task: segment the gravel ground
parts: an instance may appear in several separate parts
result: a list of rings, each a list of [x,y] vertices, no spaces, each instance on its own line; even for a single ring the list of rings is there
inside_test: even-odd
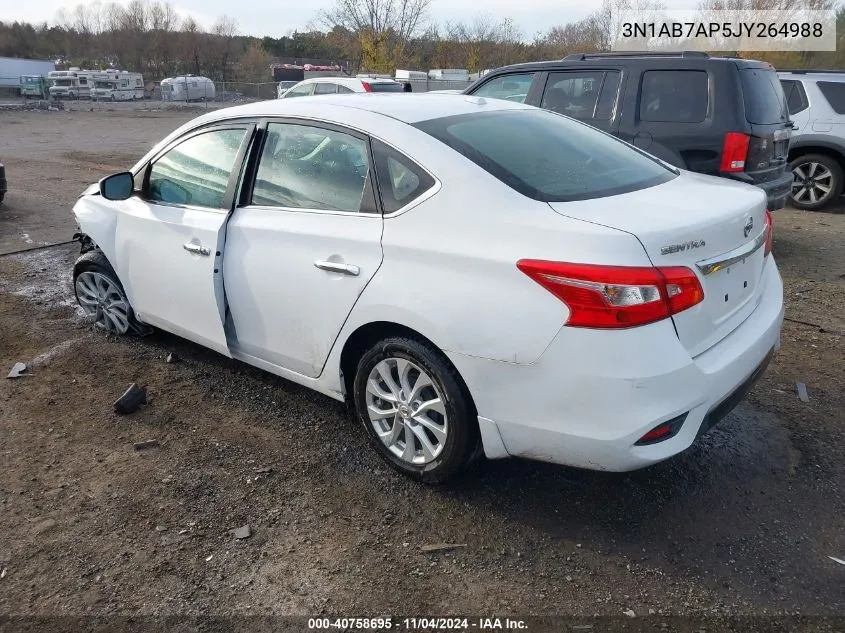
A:
[[[274,614],[533,615],[617,616],[631,624],[631,615],[716,617],[794,614],[845,617],[845,567],[827,557],[845,558],[845,426],[843,384],[845,317],[845,214],[777,211],[774,250],[786,283],[787,317],[781,350],[748,399],[713,432],[681,456],[646,470],[617,476],[515,460],[488,462],[456,484],[432,489],[408,481],[383,465],[341,404],[167,334],[118,339],[91,330],[74,308],[69,273],[78,249],[62,246],[0,257],[0,368],[24,360],[34,375],[0,384],[0,615],[221,615]],[[0,253],[68,240],[74,229],[69,209],[80,190],[103,175],[130,166],[149,146],[196,112],[130,108],[101,112],[0,112],[0,157],[6,163],[10,192],[0,211]],[[111,404],[133,381],[149,386],[149,404],[128,418],[113,415]],[[466,545],[449,551],[425,552],[423,546],[445,542]],[[795,381],[807,383],[809,403],[797,399]],[[135,451],[133,443],[157,439],[158,447]],[[250,525],[250,537],[237,540],[231,530]],[[170,351],[182,357],[180,364],[164,362]]]

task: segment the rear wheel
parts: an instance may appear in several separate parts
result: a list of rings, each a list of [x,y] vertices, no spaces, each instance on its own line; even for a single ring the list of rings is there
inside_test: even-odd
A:
[[[795,208],[807,210],[818,210],[834,201],[843,193],[843,171],[838,161],[826,155],[812,154],[806,154],[795,159],[789,164],[793,174],[793,181],[791,195],[791,203]]]
[[[143,326],[135,318],[134,313],[120,281],[105,256],[99,251],[91,251],[79,257],[74,267],[74,288],[77,301],[82,309],[98,328],[120,335],[139,331]]]
[[[463,471],[478,453],[478,430],[473,405],[457,372],[440,351],[425,343],[405,337],[383,339],[365,352],[358,364],[353,387],[354,404],[357,415],[375,448],[388,463],[400,472],[427,483],[444,482]]]

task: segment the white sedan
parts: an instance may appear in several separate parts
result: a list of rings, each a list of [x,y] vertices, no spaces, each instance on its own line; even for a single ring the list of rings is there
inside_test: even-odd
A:
[[[122,335],[150,324],[353,405],[374,446],[394,468],[427,482],[445,481],[482,454],[490,458],[517,456],[593,469],[621,471],[647,466],[683,451],[742,398],[777,348],[783,316],[783,284],[771,253],[772,227],[763,190],[731,181],[679,171],[591,127],[560,115],[511,102],[456,95],[364,95],[264,102],[211,112],[181,127],[152,149],[131,171],[110,176],[88,190],[73,208],[85,245],[73,272],[78,301],[99,327]]]

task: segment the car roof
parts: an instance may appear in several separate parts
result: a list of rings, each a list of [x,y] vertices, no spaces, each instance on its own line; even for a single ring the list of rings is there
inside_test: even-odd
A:
[[[812,80],[834,81],[845,82],[845,72],[833,70],[786,70],[777,72],[780,77],[800,77]]]
[[[575,54],[563,59],[528,62],[499,67],[482,76],[480,80],[490,76],[517,71],[546,70],[560,68],[574,69],[613,65],[658,65],[665,70],[668,62],[676,63],[680,67],[706,63],[731,63],[741,67],[758,67],[771,68],[770,64],[756,60],[731,57],[718,57],[703,55],[663,54],[633,53],[627,54],[599,54],[586,56],[581,59],[577,59]]]
[[[303,80],[299,82],[300,84],[323,83],[334,83],[345,84],[352,83],[361,84],[362,82],[373,83],[399,83],[392,79],[384,78],[350,77],[344,76],[327,76],[325,77],[315,77]]]
[[[346,122],[354,113],[349,111],[359,110],[378,114],[411,124],[421,121],[477,112],[534,109],[530,106],[503,100],[474,97],[457,94],[357,93],[338,95],[322,95],[304,99],[278,99],[247,104],[214,111],[199,118],[197,122],[207,123],[231,118],[300,116],[335,120],[340,123]]]

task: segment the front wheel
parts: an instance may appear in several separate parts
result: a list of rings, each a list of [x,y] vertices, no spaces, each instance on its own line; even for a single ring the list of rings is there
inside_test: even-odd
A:
[[[816,211],[836,200],[843,192],[843,170],[838,161],[826,155],[808,154],[795,159],[789,164],[793,175],[793,181],[791,193],[791,203],[795,208]]]
[[[135,318],[134,313],[120,281],[105,256],[99,251],[91,251],[80,256],[74,267],[73,279],[76,298],[81,308],[97,327],[111,333],[121,335],[139,331],[143,326]]]
[[[400,472],[427,483],[441,483],[453,477],[465,469],[476,455],[479,439],[474,407],[459,375],[442,352],[425,343],[405,337],[395,337],[380,341],[365,352],[358,364],[353,386],[355,412],[375,448],[388,463]]]

